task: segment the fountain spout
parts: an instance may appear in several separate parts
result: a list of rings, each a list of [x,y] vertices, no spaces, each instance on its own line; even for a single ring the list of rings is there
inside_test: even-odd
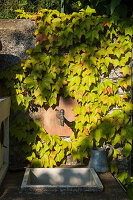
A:
[[[64,120],[65,122],[64,115],[64,109],[57,110],[56,108],[57,113],[56,116],[59,120],[60,118],[60,125],[63,126],[64,126]]]

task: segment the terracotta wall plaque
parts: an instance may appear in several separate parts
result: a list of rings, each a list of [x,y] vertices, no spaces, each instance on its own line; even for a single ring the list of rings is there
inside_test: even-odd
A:
[[[71,122],[75,120],[76,118],[74,115],[74,113],[73,108],[78,105],[77,101],[71,98],[66,98],[60,97],[59,100],[59,105],[54,108],[49,108],[46,110],[43,108],[40,109],[40,120],[42,127],[43,128],[45,129],[47,133],[51,135],[56,134],[60,136],[71,136],[72,132],[71,128],[69,126],[69,122]],[[64,116],[68,123],[64,123],[64,126],[61,126],[60,122],[60,118],[59,120],[56,115],[58,111],[56,111],[61,109],[64,109]]]

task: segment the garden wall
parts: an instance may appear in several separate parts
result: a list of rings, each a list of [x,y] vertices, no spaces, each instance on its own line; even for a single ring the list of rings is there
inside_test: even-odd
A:
[[[38,28],[35,33],[37,41],[36,48],[28,51],[29,56],[28,60],[24,61],[14,69],[15,77],[13,76],[12,80],[14,79],[16,84],[14,88],[11,88],[11,93],[14,97],[12,107],[14,112],[31,110],[32,113],[35,108],[45,107],[53,109],[58,105],[58,97],[61,96],[76,99],[79,105],[73,110],[78,117],[75,121],[75,130],[72,143],[64,143],[57,137],[58,131],[51,137],[41,129],[36,128],[36,124],[29,125],[28,119],[22,118],[13,124],[11,134],[16,137],[19,141],[26,141],[27,145],[23,148],[25,152],[29,152],[34,151],[28,159],[41,162],[41,166],[48,167],[52,167],[61,162],[65,162],[66,155],[72,154],[79,160],[83,161],[83,157],[88,156],[88,152],[92,147],[92,145],[102,146],[106,143],[111,143],[114,147],[114,152],[113,157],[116,158],[121,156],[118,151],[119,146],[125,147],[123,153],[127,158],[130,154],[132,134],[129,123],[131,106],[129,102],[130,96],[127,92],[123,98],[123,93],[129,90],[131,80],[126,78],[130,77],[129,60],[131,55],[130,50],[130,34],[126,31],[126,37],[119,34],[117,27],[114,32],[115,22],[110,22],[109,19],[95,19],[85,12],[70,16],[65,17],[56,11],[49,13],[44,10],[42,14],[37,15],[36,20],[38,19]],[[26,58],[25,50],[35,44],[34,39],[30,41],[28,36],[23,33],[33,33],[35,26],[31,21],[24,21],[32,24],[26,30],[23,20],[18,20],[18,24],[19,30],[15,30],[15,21],[11,21],[14,25],[13,27],[5,37],[5,39],[1,38],[3,45],[6,39],[10,37],[9,41],[15,40],[11,46],[11,51],[6,51],[7,45],[3,46],[3,55],[13,56],[13,64],[17,63],[20,58]],[[34,120],[40,118],[40,112],[35,112],[37,115],[32,115]],[[29,143],[33,149],[29,149]],[[122,110],[117,112],[112,112],[116,110]],[[7,77],[7,78],[10,83],[10,77]],[[96,30],[94,23],[98,27]],[[58,151],[60,156],[56,155]],[[124,30],[120,30],[122,34]],[[22,128],[20,131],[20,124]],[[81,29],[79,32],[79,26]]]
[[[4,68],[8,66],[11,66],[18,63],[20,60],[21,59],[25,59],[26,57],[26,52],[25,52],[28,48],[36,46],[35,45],[35,39],[33,35],[33,34],[35,30],[35,24],[34,22],[30,20],[20,19],[0,19],[0,39],[2,43],[2,50],[0,53],[0,69]]]
[[[7,68],[5,67],[12,66],[17,63],[22,59],[26,59],[27,57],[26,50],[29,48],[35,47],[36,40],[33,34],[34,34],[36,26],[34,21],[22,19],[0,19],[0,39],[2,43],[2,50],[0,53],[0,69]],[[122,73],[120,73],[120,68],[118,67],[116,68],[111,70],[111,71],[108,77],[105,77],[113,81],[115,83],[120,79],[122,78]],[[38,119],[42,117],[43,119],[43,109],[41,112],[41,117],[40,114],[40,110],[38,114],[38,112],[31,113],[31,117],[34,119]],[[119,86],[118,90],[118,94],[123,97],[124,92]],[[101,75],[101,83],[104,79],[104,76],[102,77]]]

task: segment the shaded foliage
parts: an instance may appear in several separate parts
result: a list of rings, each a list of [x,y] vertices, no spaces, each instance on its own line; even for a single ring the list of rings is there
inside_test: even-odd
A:
[[[79,0],[81,1],[73,0],[64,0],[65,13],[68,13],[77,12],[82,9],[86,9],[88,5],[92,8],[96,10],[96,14],[99,15],[103,15],[105,14],[109,16],[116,16],[121,18],[126,17],[131,17],[133,13],[133,7],[132,0],[85,0]],[[15,18],[16,16],[15,12],[13,11],[19,9],[24,10],[27,12],[36,12],[40,9],[44,8],[49,9],[55,9],[59,11],[61,10],[61,0],[51,0],[53,1],[45,0],[1,0],[0,3],[0,18]]]
[[[88,5],[96,10],[97,15],[103,15],[105,14],[109,16],[125,17],[131,17],[133,13],[133,7],[132,0],[113,0],[79,0],[81,1],[73,0],[66,0],[65,3],[65,12],[67,13],[71,13],[75,11],[79,11],[81,9],[86,9]]]
[[[0,18],[14,18],[16,17],[16,13],[13,11],[19,9],[24,10],[28,12],[37,12],[39,9],[44,8],[51,9],[55,9],[60,10],[60,0],[50,0],[52,1],[46,0],[1,0],[0,3]]]

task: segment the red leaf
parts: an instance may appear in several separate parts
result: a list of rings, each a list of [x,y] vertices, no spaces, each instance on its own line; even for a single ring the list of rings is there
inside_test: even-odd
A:
[[[108,87],[107,89],[107,93],[108,95],[113,94],[113,91],[111,87]]]
[[[90,107],[87,108],[87,113],[90,113]]]
[[[103,27],[107,26],[107,24],[109,23],[105,22],[103,23]]]
[[[55,35],[51,35],[50,38],[50,39],[52,42],[56,40],[57,36],[54,34]]]
[[[31,20],[36,21],[37,17],[31,17]]]
[[[37,42],[38,40],[40,45],[45,41],[47,40],[47,37],[45,33],[39,33],[37,36]]]
[[[107,94],[107,91],[105,87],[103,90],[104,95],[105,94]]]

